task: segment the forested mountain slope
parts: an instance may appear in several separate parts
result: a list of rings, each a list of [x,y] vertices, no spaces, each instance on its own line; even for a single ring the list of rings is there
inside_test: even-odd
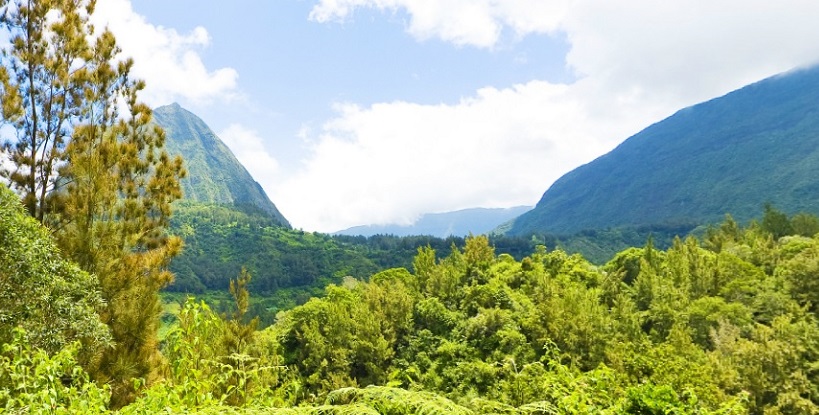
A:
[[[526,235],[534,233],[572,234],[582,230],[629,226],[699,224],[719,222],[726,212],[742,223],[759,214],[766,201],[789,214],[801,211],[819,213],[819,67],[789,72],[761,81],[716,99],[687,108],[631,137],[609,153],[566,174],[550,187],[533,210],[516,219],[507,232],[511,235]]]
[[[176,281],[168,289],[172,291],[191,292],[201,292],[205,290],[226,290],[230,279],[235,278],[244,266],[254,275],[253,290],[258,293],[271,293],[277,290],[296,287],[320,289],[331,282],[338,282],[343,275],[367,275],[379,268],[361,254],[334,242],[328,235],[308,233],[279,226],[270,218],[257,212],[246,212],[229,206],[183,202],[178,205],[171,223],[173,232],[183,237],[185,241],[185,247],[181,255],[173,260],[170,267],[176,276]]]
[[[452,246],[464,246],[463,237],[438,238],[430,236],[401,237],[382,235],[368,237],[319,234],[284,228],[276,225],[272,219],[257,212],[245,212],[228,206],[200,204],[184,201],[177,205],[171,223],[172,232],[184,238],[185,247],[181,255],[172,261],[170,267],[177,277],[174,284],[168,287],[169,291],[199,293],[209,290],[226,290],[230,279],[235,278],[244,266],[253,276],[250,289],[257,294],[276,295],[287,293],[295,303],[303,302],[311,295],[319,295],[327,284],[340,282],[343,277],[350,276],[362,279],[382,269],[396,267],[409,267],[419,247],[429,246],[441,250],[447,250]],[[534,248],[533,241],[516,238],[496,237],[492,239],[500,252],[509,253],[519,258],[531,253]]]
[[[182,180],[184,200],[198,203],[232,205],[243,208],[259,209],[274,218],[279,225],[290,228],[289,223],[270,200],[262,188],[251,176],[230,150],[219,138],[200,118],[176,104],[156,108],[153,114],[156,123],[166,131],[166,148],[171,155],[181,155],[185,161],[188,176]]]

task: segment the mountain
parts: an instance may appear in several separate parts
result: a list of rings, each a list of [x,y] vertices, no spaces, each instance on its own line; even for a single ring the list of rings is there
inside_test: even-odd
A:
[[[244,208],[258,209],[275,219],[281,226],[290,227],[289,223],[270,200],[262,188],[236,158],[230,150],[219,138],[200,118],[176,104],[172,104],[154,109],[154,121],[166,131],[166,148],[170,155],[182,155],[188,174],[182,181],[184,200],[192,202],[228,205]]]
[[[763,80],[718,98],[684,109],[629,138],[609,153],[564,175],[546,191],[534,209],[520,216],[508,227],[507,235],[526,235],[534,233],[570,234],[585,230],[629,226],[701,224],[719,222],[727,212],[740,222],[759,216],[765,203],[770,202],[781,211],[819,213],[819,67],[792,71]]]
[[[465,236],[471,234],[476,235],[488,233],[499,225],[512,219],[531,209],[531,206],[520,206],[509,208],[476,208],[444,213],[430,214],[424,214],[415,224],[406,226],[398,225],[372,225],[358,226],[336,232],[335,235],[360,235],[364,236],[383,235],[408,236],[415,235],[429,235],[441,238],[452,236]]]

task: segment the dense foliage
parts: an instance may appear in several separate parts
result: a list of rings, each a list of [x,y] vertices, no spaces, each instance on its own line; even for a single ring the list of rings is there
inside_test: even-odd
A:
[[[21,198],[28,213],[39,222],[48,227],[63,256],[94,277],[100,284],[87,291],[89,298],[99,292],[102,298],[93,305],[100,320],[108,327],[112,340],[110,347],[100,347],[98,356],[82,361],[95,380],[111,384],[115,405],[126,404],[133,396],[133,377],[151,378],[160,357],[156,336],[161,306],[158,292],[174,278],[166,269],[170,259],[181,250],[181,240],[165,232],[171,213],[171,203],[182,196],[179,181],[185,174],[181,157],[170,158],[164,150],[164,131],[151,122],[152,111],[137,98],[145,83],[131,77],[132,60],[122,57],[114,35],[106,28],[95,28],[92,21],[96,0],[40,0],[36,1],[0,1],[0,30],[5,41],[0,54],[0,101],[4,126],[0,131],[8,161],[0,163],[0,173]],[[78,304],[84,304],[82,293],[73,293]],[[34,251],[36,255],[47,256],[54,253]],[[69,308],[63,301],[53,306]]]
[[[465,238],[453,237],[443,239],[430,236],[399,237],[390,235],[360,236],[332,236],[289,229],[278,226],[276,220],[263,212],[246,206],[242,209],[229,205],[203,204],[183,201],[177,203],[172,221],[172,232],[184,238],[185,250],[169,264],[176,277],[174,283],[167,288],[166,298],[178,298],[181,293],[193,293],[207,299],[211,306],[222,311],[229,280],[245,267],[254,277],[249,287],[254,294],[250,314],[260,317],[263,327],[271,324],[276,312],[306,302],[309,298],[321,295],[328,284],[341,282],[344,277],[351,276],[363,280],[379,270],[397,267],[410,268],[418,247],[427,246],[443,251],[454,245],[463,247]],[[492,241],[497,250],[521,258],[532,252],[538,240],[493,236]]]
[[[477,413],[520,412],[536,406],[547,413],[668,413],[673,409],[679,413],[737,411],[794,413],[796,407],[813,408],[811,363],[816,357],[817,326],[813,316],[794,299],[785,284],[775,284],[781,272],[765,272],[765,264],[742,250],[765,242],[773,252],[788,247],[790,242],[775,243],[766,232],[754,227],[717,252],[701,247],[696,240],[677,241],[666,253],[650,247],[627,250],[599,269],[578,256],[570,256],[561,251],[540,251],[519,262],[504,254],[497,258],[485,238],[471,238],[462,252],[458,250],[438,261],[433,250],[424,248],[415,259],[414,274],[398,269],[375,274],[368,284],[350,281],[345,286],[328,288],[327,296],[285,313],[272,329],[281,343],[285,364],[296,366],[305,386],[319,396],[344,387],[380,384],[436,392]],[[773,297],[766,307],[758,303],[760,297]],[[775,370],[764,362],[769,358],[778,359]],[[780,397],[781,390],[796,390],[793,396]],[[709,241],[725,237],[722,233],[714,233]],[[814,239],[798,239],[815,246]]]
[[[14,327],[25,329],[25,341],[49,353],[54,353],[76,341],[81,341],[89,354],[111,342],[108,328],[100,322],[96,311],[103,303],[96,277],[81,270],[75,265],[61,258],[49,233],[32,218],[25,213],[18,197],[5,187],[0,186],[0,343],[9,343],[14,337]],[[0,384],[5,376],[0,373]]]
[[[11,157],[2,172],[17,195],[0,187],[0,411],[11,413],[59,414],[248,413],[289,414],[819,414],[819,219],[803,213],[791,217],[767,204],[762,219],[744,228],[728,216],[722,224],[685,239],[666,237],[691,227],[673,226],[641,247],[625,248],[601,266],[559,248],[550,251],[541,243],[569,244],[566,240],[537,236],[527,239],[481,236],[447,240],[382,236],[359,239],[291,231],[261,206],[183,205],[173,228],[189,242],[188,256],[177,261],[183,289],[227,288],[229,295],[216,311],[205,302],[186,295],[159,342],[160,289],[172,280],[168,261],[181,250],[181,238],[167,234],[173,202],[181,197],[182,161],[164,152],[164,134],[136,97],[143,84],[129,79],[130,60],[120,60],[114,36],[89,24],[95,1],[0,1],[0,26],[10,35],[0,57],[2,115],[17,139],[4,144]],[[305,303],[280,312],[268,328],[254,314],[250,288],[280,296],[303,289]],[[582,235],[578,243],[609,247],[638,236],[640,228],[616,228]],[[321,297],[305,298],[329,282]]]
[[[442,258],[430,246],[418,250],[411,269],[397,268],[376,273],[366,281],[350,278],[328,287],[324,296],[280,314],[276,324],[256,332],[246,310],[249,273],[241,273],[231,287],[234,311],[220,315],[203,302],[189,299],[182,304],[177,323],[163,342],[163,380],[143,390],[135,402],[120,411],[126,413],[172,412],[301,414],[352,413],[391,414],[584,414],[810,414],[819,410],[817,363],[819,359],[819,323],[816,319],[817,287],[812,277],[819,271],[819,238],[797,235],[796,229],[816,229],[817,218],[799,214],[790,218],[770,208],[761,221],[742,229],[730,217],[720,226],[709,229],[701,239],[678,239],[665,251],[651,245],[624,250],[600,267],[579,256],[542,248],[519,261],[507,254],[497,255],[486,237],[468,237],[462,250],[454,247]],[[42,383],[37,376],[27,381],[60,396],[66,407],[76,407],[75,391],[87,387],[93,392],[86,405],[97,408],[108,392],[88,383],[79,374],[67,385]],[[19,369],[19,359],[50,360],[16,339],[3,363]],[[9,409],[36,399],[23,390],[6,389],[0,395]],[[70,364],[73,348],[53,357],[55,371],[78,370]]]
[[[410,268],[418,248],[428,245],[438,251],[446,251],[453,245],[464,247],[464,237],[452,237],[375,235],[370,237],[319,234],[287,229],[277,225],[276,219],[254,208],[183,201],[177,203],[172,220],[172,232],[184,238],[186,248],[170,265],[177,278],[168,290],[172,292],[203,294],[208,291],[226,291],[230,279],[244,266],[255,276],[250,290],[268,297],[285,292],[292,303],[269,304],[274,308],[299,304],[320,293],[328,283],[339,283],[344,276],[365,279],[379,270],[398,267]],[[615,253],[632,246],[640,245],[651,235],[659,247],[669,247],[675,236],[689,234],[693,226],[667,227],[624,228],[584,232],[568,236],[544,235],[526,238],[491,235],[490,240],[498,253],[508,253],[518,260],[531,253],[537,245],[558,246],[570,253],[579,252],[596,264],[603,264]]]
[[[178,278],[169,290],[196,293],[209,289],[226,290],[229,279],[245,267],[254,275],[252,291],[268,293],[284,288],[314,286],[323,286],[330,282],[329,278],[350,274],[364,277],[377,270],[377,265],[334,242],[329,236],[287,229],[277,225],[271,217],[251,211],[245,211],[228,206],[198,204],[185,202],[178,205],[172,223],[174,232],[186,239],[186,250],[170,266]]]

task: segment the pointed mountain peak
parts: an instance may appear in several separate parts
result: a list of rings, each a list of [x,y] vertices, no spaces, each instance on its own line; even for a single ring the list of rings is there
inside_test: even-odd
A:
[[[153,112],[161,112],[165,113],[179,111],[184,111],[189,112],[180,106],[177,102],[173,102],[173,103],[161,106],[154,109]]]
[[[156,108],[153,112],[155,122],[166,131],[166,149],[170,155],[180,155],[184,158],[188,175],[182,182],[185,200],[202,203],[224,204],[261,211],[270,216],[285,227],[290,227],[289,223],[270,200],[262,188],[252,177],[231,151],[207,125],[196,115],[175,103]]]

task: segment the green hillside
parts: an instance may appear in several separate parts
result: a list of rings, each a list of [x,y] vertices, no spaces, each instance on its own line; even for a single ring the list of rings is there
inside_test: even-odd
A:
[[[528,235],[534,233],[573,234],[583,230],[630,226],[684,226],[719,222],[727,212],[742,223],[760,214],[764,203],[769,202],[787,213],[819,211],[819,67],[779,75],[748,86],[719,98],[685,109],[631,137],[609,153],[565,175],[551,186],[534,209],[516,219],[507,232],[511,235]]]
[[[182,181],[185,200],[198,203],[232,205],[245,209],[258,209],[274,218],[281,226],[290,227],[289,223],[270,200],[262,188],[251,176],[222,141],[200,118],[176,104],[155,108],[153,115],[156,123],[166,131],[166,148],[170,155],[181,155],[185,161],[188,174]]]
[[[364,257],[333,242],[329,236],[304,232],[281,227],[264,215],[248,213],[226,206],[201,204],[185,202],[178,205],[172,220],[172,231],[185,239],[185,248],[183,253],[172,261],[171,268],[176,275],[176,282],[168,288],[172,291],[199,292],[206,290],[227,290],[229,280],[238,275],[242,267],[246,267],[254,276],[253,291],[266,293],[285,288],[315,286],[322,287],[331,282],[339,281],[345,275],[365,276],[377,270],[377,266]]]
[[[301,303],[312,295],[320,294],[328,283],[338,283],[346,276],[364,279],[381,269],[397,267],[410,267],[419,247],[427,246],[446,252],[453,246],[462,247],[465,240],[461,237],[438,238],[431,236],[400,237],[388,235],[379,235],[368,237],[319,234],[284,228],[276,225],[272,219],[258,213],[249,213],[226,206],[183,202],[177,205],[171,223],[172,232],[184,238],[185,247],[181,255],[172,261],[170,267],[176,277],[175,282],[166,289],[173,292],[201,293],[207,291],[226,291],[230,278],[235,278],[244,266],[253,276],[251,291],[268,296],[276,296],[283,292],[290,296],[291,304]],[[509,253],[518,259],[534,251],[533,241],[524,239],[498,236],[492,239],[499,252]]]

